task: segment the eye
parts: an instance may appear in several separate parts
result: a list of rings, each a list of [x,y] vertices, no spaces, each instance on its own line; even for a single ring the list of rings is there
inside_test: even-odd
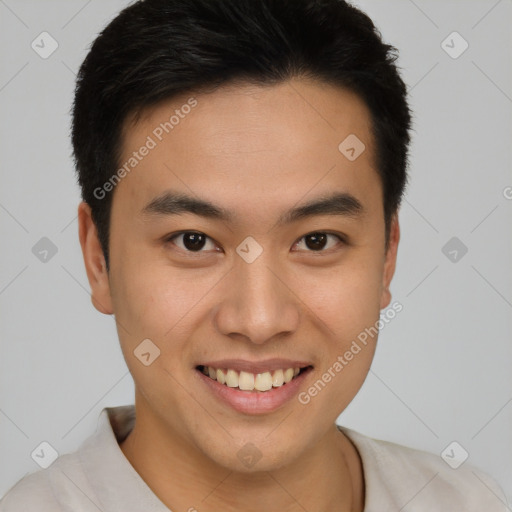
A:
[[[192,231],[184,231],[170,236],[166,238],[166,242],[169,242],[186,252],[198,253],[202,252],[217,251],[219,250],[213,240],[203,233]],[[341,236],[336,234],[323,232],[314,232],[303,236],[299,241],[294,244],[294,248],[298,248],[300,250],[304,250],[301,244],[306,246],[306,252],[326,252],[330,249],[346,241]]]
[[[186,252],[206,252],[209,250],[217,250],[215,245],[212,239],[203,233],[191,231],[187,231],[172,235],[166,239],[166,242],[170,242]],[[206,246],[206,250],[203,250]]]
[[[303,236],[293,247],[297,247],[302,244],[307,247],[306,252],[327,252],[327,249],[330,249],[341,243],[345,242],[341,236],[331,233],[319,232],[314,232]],[[329,244],[329,239],[333,240],[338,241],[338,244],[334,243]]]

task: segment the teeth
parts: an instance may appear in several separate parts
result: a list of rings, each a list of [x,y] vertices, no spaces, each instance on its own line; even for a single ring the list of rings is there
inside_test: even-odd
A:
[[[264,372],[266,373],[261,373],[256,376],[254,388],[258,390],[259,391],[266,391],[272,388],[272,378],[270,372]]]
[[[254,389],[255,385],[255,381],[254,374],[245,372],[246,371],[241,371],[239,376],[239,380],[238,387],[242,390],[246,390],[250,391]]]
[[[287,383],[291,381],[294,375],[294,368],[289,368],[284,371],[284,382]]]
[[[217,369],[216,374],[216,380],[221,384],[225,384],[226,380],[224,372],[220,369]]]
[[[238,387],[239,383],[239,377],[238,372],[235,371],[231,369],[228,369],[226,376],[226,385],[229,387]]]
[[[272,382],[273,387],[279,387],[283,385],[284,383],[284,375],[283,370],[280,369],[275,371],[273,375]]]
[[[300,373],[300,368],[296,367],[295,368],[279,369],[272,372],[269,371],[261,373],[255,374],[243,371],[238,372],[232,369],[216,369],[212,367],[203,367],[201,372],[222,384],[232,388],[238,388],[245,391],[252,391],[254,390],[262,392],[279,387],[289,382]]]

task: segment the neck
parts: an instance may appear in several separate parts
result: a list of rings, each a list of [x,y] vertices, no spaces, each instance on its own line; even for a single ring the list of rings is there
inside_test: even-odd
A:
[[[363,511],[364,497],[362,467],[357,451],[345,435],[334,426],[310,449],[302,454],[290,464],[275,470],[246,473],[236,472],[219,465],[201,452],[188,440],[177,437],[162,425],[141,402],[136,400],[136,423],[131,433],[120,445],[121,450],[134,468],[159,499],[171,510],[178,512],[214,512],[219,510],[253,512],[274,511],[301,512],[305,510],[326,511]]]

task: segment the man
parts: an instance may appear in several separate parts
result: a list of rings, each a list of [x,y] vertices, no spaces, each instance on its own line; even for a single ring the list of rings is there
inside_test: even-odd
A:
[[[0,506],[1,511],[220,511],[346,511],[425,510],[505,511],[504,496],[494,480],[465,464],[455,471],[437,456],[369,438],[334,423],[358,392],[369,370],[375,350],[381,310],[391,306],[390,284],[394,274],[399,236],[398,210],[405,186],[410,123],[405,87],[396,70],[394,48],[384,44],[369,17],[340,0],[145,0],[123,10],[97,38],[79,72],[73,114],[73,148],[84,201],[79,205],[79,235],[94,305],[102,313],[115,315],[122,351],[136,385],[135,407],[107,408],[102,413],[98,430],[76,453],[62,456],[48,469],[26,477],[7,494]]]

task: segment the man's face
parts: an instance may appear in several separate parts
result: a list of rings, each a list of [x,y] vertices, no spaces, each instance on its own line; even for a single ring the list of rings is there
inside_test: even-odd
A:
[[[110,241],[110,273],[101,286],[92,282],[94,302],[101,311],[115,313],[122,350],[135,382],[139,409],[155,431],[226,467],[239,470],[251,470],[241,459],[246,450],[262,454],[254,470],[277,468],[309,450],[333,428],[334,421],[355,396],[367,375],[376,346],[374,337],[341,367],[336,365],[364,329],[374,326],[390,299],[387,287],[393,274],[399,227],[394,223],[390,251],[386,252],[381,182],[375,169],[369,110],[355,94],[328,85],[295,80],[275,86],[232,85],[208,94],[184,96],[155,106],[135,125],[126,125],[121,166],[143,145],[153,146],[115,187],[112,207]],[[170,197],[176,193],[210,203],[227,215],[224,219],[199,209],[176,208]],[[336,194],[344,196],[319,211],[287,216],[288,212]],[[139,344],[148,338],[161,352],[149,366],[144,365],[155,355],[140,356]],[[182,115],[169,133],[157,128],[177,110]],[[340,152],[339,144],[352,134],[365,144],[363,153],[351,137]],[[296,366],[302,371],[288,383],[281,382]],[[251,388],[253,375],[261,390],[240,390],[236,384]],[[219,369],[229,385],[210,378],[206,366],[215,378]],[[308,390],[325,375],[316,392]]]

